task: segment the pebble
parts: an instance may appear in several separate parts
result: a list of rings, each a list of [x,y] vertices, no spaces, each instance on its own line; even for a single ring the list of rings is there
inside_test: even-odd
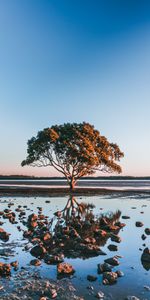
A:
[[[97,279],[97,277],[92,275],[87,275],[87,280],[88,280],[92,282],[92,281],[96,281]]]
[[[130,219],[130,216],[124,216],[126,215],[122,216],[122,219]]]
[[[94,290],[94,287],[90,285],[91,286],[87,286],[87,289],[92,290]]]
[[[135,223],[136,227],[141,227],[145,225],[142,223],[142,222],[138,221]]]
[[[101,291],[100,291],[96,294],[96,298],[99,299],[103,299],[104,297],[104,293]]]
[[[150,228],[146,228],[145,231],[146,234],[149,235],[150,235]]]
[[[145,290],[150,291],[150,286],[144,286],[144,288]]]
[[[105,262],[113,266],[116,266],[120,264],[117,258],[115,256],[110,258],[109,258],[105,260]]]

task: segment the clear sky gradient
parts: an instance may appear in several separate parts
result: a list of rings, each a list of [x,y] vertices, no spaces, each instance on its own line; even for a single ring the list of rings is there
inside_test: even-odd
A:
[[[21,168],[20,164],[26,155],[26,141],[40,130],[53,124],[60,124],[66,122],[79,122],[86,121],[91,123],[104,135],[111,141],[118,143],[125,156],[121,163],[123,170],[123,175],[150,175],[150,43],[150,0],[141,0],[47,0],[0,0],[0,122],[1,126],[0,135],[0,174],[54,175],[56,173],[47,168],[41,169],[29,167]]]

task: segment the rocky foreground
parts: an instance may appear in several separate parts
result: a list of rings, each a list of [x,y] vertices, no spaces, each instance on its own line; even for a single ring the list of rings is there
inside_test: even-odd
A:
[[[18,272],[18,274],[14,276],[13,281],[13,289],[8,285],[10,284],[5,282],[5,287],[2,285],[0,285],[0,293],[1,291],[0,299],[3,300],[42,300],[54,299],[63,300],[83,300],[83,298],[81,298],[76,295],[76,291],[70,281],[65,279],[60,281],[47,280],[42,278],[37,274],[39,273],[30,273],[26,271],[20,271],[22,272]],[[6,292],[8,288],[9,292]]]
[[[76,271],[73,266],[65,261],[65,258],[80,258],[85,259],[97,256],[104,256],[103,263],[97,264],[97,277],[87,273],[87,281],[90,283],[96,281],[101,275],[103,285],[113,285],[125,274],[119,269],[121,256],[117,255],[113,255],[106,258],[106,253],[101,249],[107,241],[111,241],[108,246],[109,251],[114,252],[118,251],[118,244],[121,243],[121,238],[119,235],[120,230],[124,228],[126,224],[119,219],[129,220],[130,216],[122,215],[120,211],[116,211],[116,213],[102,214],[96,217],[93,213],[93,204],[78,203],[74,198],[70,198],[67,203],[66,207],[61,211],[55,212],[54,217],[50,219],[43,214],[42,207],[38,207],[38,213],[27,214],[28,206],[19,206],[13,210],[14,202],[10,202],[7,208],[0,212],[0,239],[4,244],[8,244],[12,233],[6,232],[3,227],[5,220],[16,226],[19,232],[21,232],[23,239],[27,242],[24,247],[24,251],[30,252],[33,257],[30,262],[31,266],[39,267],[43,262],[49,265],[56,265],[58,281],[47,280],[39,276],[39,274],[28,274],[27,270],[19,270],[19,261],[12,261],[8,264],[0,260],[0,275],[2,282],[0,286],[0,299],[37,299],[41,300],[58,299],[75,299],[79,300],[84,299],[79,297],[69,279],[74,275]],[[150,270],[150,249],[146,246],[141,256],[141,262],[146,270]],[[89,293],[98,299],[113,299],[106,296],[101,290],[95,291],[93,287],[88,285]],[[144,228],[141,238],[144,241],[150,234],[150,228]],[[1,248],[1,257],[9,256],[12,254]],[[138,220],[135,224],[136,227],[142,227],[145,225]],[[13,277],[13,289],[6,279]],[[134,296],[129,296],[126,300],[139,300]],[[18,272],[14,277],[14,270]]]

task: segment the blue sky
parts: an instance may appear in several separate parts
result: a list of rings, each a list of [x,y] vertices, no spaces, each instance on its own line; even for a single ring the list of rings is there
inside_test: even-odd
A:
[[[1,0],[0,5],[0,114],[1,129],[0,134],[0,173],[7,174],[17,174],[50,175],[55,174],[51,169],[37,169],[29,167],[21,168],[19,163],[26,157],[26,143],[29,138],[45,127],[66,122],[79,122],[86,121],[94,124],[97,129],[111,141],[118,143],[125,156],[121,163],[123,170],[123,175],[150,175],[150,140],[149,136],[150,120],[150,1],[142,0],[121,1],[117,0],[48,0]]]

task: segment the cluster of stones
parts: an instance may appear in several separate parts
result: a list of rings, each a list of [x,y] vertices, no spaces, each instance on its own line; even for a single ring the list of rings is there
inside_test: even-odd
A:
[[[98,274],[102,274],[103,276],[103,281],[102,281],[104,285],[111,285],[115,283],[116,283],[118,278],[124,276],[123,272],[119,271],[121,270],[113,271],[112,272],[113,267],[118,266],[120,264],[117,256],[116,256],[106,259],[104,263],[102,264],[98,264]]]
[[[0,277],[9,277],[11,274],[11,269],[13,266],[14,270],[17,270],[19,265],[18,261],[14,261],[14,262],[9,263],[11,264],[7,263],[0,262]]]
[[[61,214],[57,213],[58,217],[57,224],[55,225],[54,234],[49,230],[50,224],[45,216],[40,212],[38,215],[34,214],[29,215],[26,225],[28,230],[24,231],[23,236],[29,239],[31,243],[36,245],[31,249],[31,254],[35,257],[39,259],[43,258],[47,264],[57,264],[63,262],[64,256],[71,257],[80,257],[84,258],[88,257],[92,257],[100,255],[105,255],[105,253],[100,249],[100,245],[104,245],[107,239],[111,237],[111,240],[119,243],[121,240],[118,234],[119,231],[125,224],[118,221],[114,222],[115,221],[109,222],[108,218],[103,217],[96,221],[92,218],[82,221],[81,219],[77,218],[70,219],[68,222],[60,222],[65,220],[61,219]],[[110,247],[112,251],[116,251],[118,246],[112,245]]]
[[[0,276],[2,277],[6,277],[11,275],[11,265],[9,264],[4,263],[0,262]]]
[[[115,283],[116,283],[118,278],[124,276],[123,272],[119,270],[115,271],[113,271],[113,268],[119,265],[120,263],[118,259],[119,258],[118,256],[114,256],[114,257],[109,258],[105,260],[104,259],[104,263],[98,264],[97,269],[97,273],[101,275],[102,275],[102,283],[105,285],[111,285]],[[87,280],[92,281],[93,281],[97,280],[97,276],[89,275],[87,276]]]
[[[14,288],[9,292],[4,292],[3,294],[3,290],[1,290],[0,299],[3,300],[15,300],[24,299],[31,300],[35,299],[40,300],[60,299],[71,300],[83,300],[82,298],[78,297],[75,293],[75,289],[71,282],[67,280],[57,281],[49,280],[42,278],[36,273],[34,272],[35,273],[29,272],[27,275],[26,271],[22,271],[15,275],[15,277],[14,284]],[[21,281],[19,285],[18,283],[18,276],[21,277]]]
[[[4,211],[0,211],[0,216],[4,217],[2,218],[4,219],[8,219],[10,223],[15,224],[17,223],[15,219],[16,218],[16,214],[14,212],[13,213],[11,209],[5,209]]]
[[[111,219],[103,216],[95,221],[92,215],[88,218],[83,220],[80,218],[71,218],[64,221],[62,213],[58,211],[55,215],[57,218],[53,233],[51,230],[51,222],[49,222],[47,217],[42,214],[42,208],[39,208],[39,212],[37,215],[33,213],[28,217],[27,222],[22,218],[23,223],[28,228],[23,233],[24,238],[26,238],[34,245],[30,251],[31,255],[36,258],[31,260],[30,264],[36,266],[41,266],[41,258],[48,264],[56,264],[58,277],[74,275],[75,269],[69,264],[64,262],[64,257],[79,257],[86,258],[101,255],[107,255],[101,250],[100,246],[103,246],[109,238],[116,243],[120,243],[122,239],[118,236],[119,230],[125,226],[125,224],[119,221],[119,215],[117,215]],[[117,258],[114,257],[111,261],[103,263],[109,266],[109,270],[103,272],[103,284],[112,284],[116,282],[118,277],[122,276],[122,272],[113,272],[111,265]],[[118,251],[117,245],[111,244],[107,247],[111,251]],[[88,280],[92,280],[92,276],[89,275]],[[51,298],[55,298],[56,294],[54,293]],[[100,270],[99,266],[98,270]]]

